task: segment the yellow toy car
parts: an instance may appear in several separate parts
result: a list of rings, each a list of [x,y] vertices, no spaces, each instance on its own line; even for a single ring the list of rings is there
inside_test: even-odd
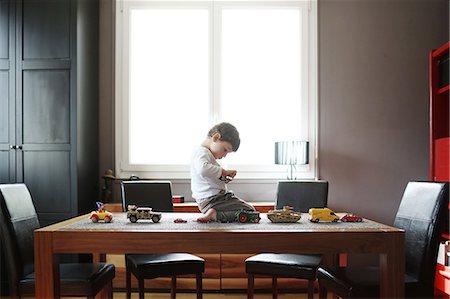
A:
[[[113,218],[113,214],[105,210],[101,210],[103,211],[92,211],[89,217],[91,220],[91,221],[95,223],[102,220],[107,223],[111,222]]]
[[[111,222],[113,218],[113,214],[104,209],[104,204],[101,202],[96,202],[95,205],[96,203],[97,210],[91,212],[89,217],[93,223],[96,223],[101,220],[107,223]]]
[[[336,222],[340,219],[331,209],[327,208],[313,208],[309,209],[309,219],[311,222],[328,221],[332,222]]]

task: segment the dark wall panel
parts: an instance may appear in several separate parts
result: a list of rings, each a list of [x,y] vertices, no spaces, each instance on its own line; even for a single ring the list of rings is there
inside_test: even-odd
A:
[[[9,71],[0,71],[0,143],[8,143],[9,141],[8,131],[9,129],[9,91],[8,93],[9,85],[9,77],[8,79]]]
[[[61,70],[45,71],[25,71],[23,78],[23,121],[24,143],[70,143],[70,92],[69,71]]]
[[[63,151],[47,151],[43,152],[35,151],[24,151],[23,156],[24,179],[33,197],[37,212],[40,213],[69,213],[71,205],[70,196],[71,198],[70,181],[70,153]]]
[[[8,50],[9,44],[9,6],[8,1],[4,0],[0,0],[0,59],[5,59],[9,58]]]
[[[9,175],[9,151],[0,151],[0,166],[1,164],[0,171],[0,183],[8,183],[10,182]]]
[[[70,1],[64,0],[55,0],[41,1],[25,0],[23,4],[23,59],[42,59],[69,58],[70,54]]]

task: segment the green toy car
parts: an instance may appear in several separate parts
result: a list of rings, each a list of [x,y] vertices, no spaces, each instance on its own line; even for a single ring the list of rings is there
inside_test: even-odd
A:
[[[251,222],[252,223],[259,223],[261,219],[260,217],[260,213],[259,212],[243,210],[240,210],[235,213],[237,221],[241,223]]]

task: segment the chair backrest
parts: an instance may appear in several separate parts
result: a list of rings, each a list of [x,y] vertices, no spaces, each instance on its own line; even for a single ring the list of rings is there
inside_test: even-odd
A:
[[[433,295],[434,280],[437,254],[441,231],[448,205],[449,189],[448,183],[426,182],[409,182],[405,190],[394,222],[394,226],[405,230],[406,241],[405,246],[406,273],[411,276],[419,280],[428,294]]]
[[[298,211],[306,213],[310,208],[317,207],[327,207],[328,189],[328,181],[298,181],[294,180],[292,181],[279,181],[277,189],[276,208],[281,209],[287,205],[293,207],[295,211]]]
[[[138,180],[136,181],[122,181],[121,186],[122,200],[123,210],[126,211],[128,205],[133,204],[139,207],[151,207],[154,211],[163,212],[172,212],[173,208],[171,186],[171,181],[158,181]]]
[[[34,241],[33,234],[34,230],[40,227],[35,208],[30,194],[27,188],[24,184],[0,184],[0,223],[2,243],[4,250],[8,273],[8,278],[11,296],[19,296],[19,283],[20,279],[34,271]]]

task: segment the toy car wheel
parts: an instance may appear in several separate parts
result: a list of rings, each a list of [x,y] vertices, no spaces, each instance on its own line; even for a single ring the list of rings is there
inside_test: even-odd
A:
[[[259,223],[260,222],[260,218],[258,217],[254,219],[254,223]]]
[[[319,219],[316,219],[312,220],[312,222],[318,223],[319,221]]]
[[[239,217],[239,221],[242,223],[245,223],[246,222],[248,218],[247,219],[247,215],[243,214],[242,213]]]
[[[339,220],[337,219],[333,219],[332,222],[337,222]]]
[[[358,222],[362,222],[362,218],[358,218],[357,221]]]
[[[107,216],[108,217],[104,217],[106,218],[104,219],[106,223],[107,223],[111,222],[111,218]]]
[[[341,219],[342,222],[346,222],[349,221],[345,218]]]
[[[136,223],[137,221],[137,220],[136,216],[132,215],[134,216],[130,216],[129,218],[132,223]]]
[[[97,223],[98,222],[98,218],[96,217],[91,217],[91,219],[93,223]]]
[[[152,221],[155,223],[159,222],[160,218],[159,216],[155,215],[153,216],[152,217]]]

